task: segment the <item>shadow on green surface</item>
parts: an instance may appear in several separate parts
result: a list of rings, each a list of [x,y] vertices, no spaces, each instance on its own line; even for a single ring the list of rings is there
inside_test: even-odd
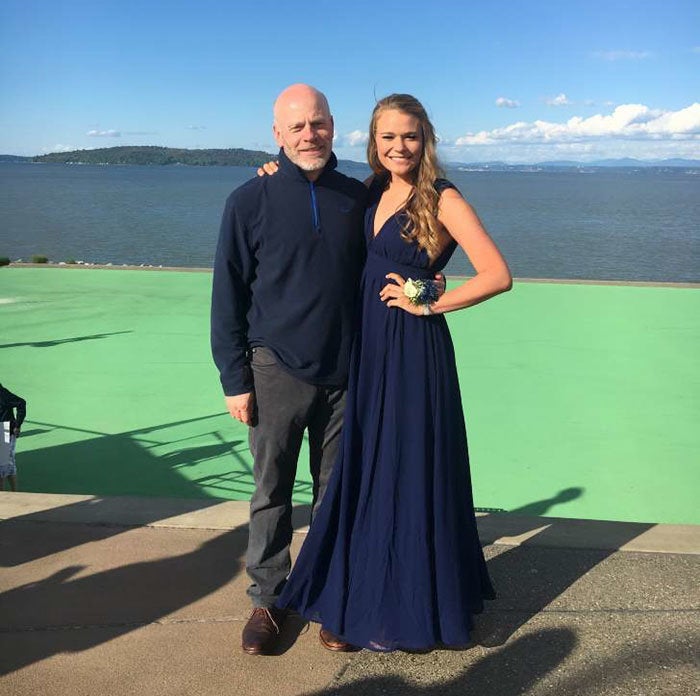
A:
[[[55,339],[43,341],[20,342],[14,343],[0,344],[0,348],[29,347],[41,348],[52,347],[68,343],[72,343],[85,341],[99,339],[121,334],[133,333],[132,329],[127,331],[121,331],[106,333],[59,339]]]
[[[564,489],[552,497],[530,503],[520,507],[507,510],[505,508],[487,507],[474,507],[476,513],[504,513],[528,515],[542,516],[547,514],[554,506],[564,504],[582,496],[585,490],[583,487],[573,487]]]
[[[45,433],[50,432],[50,429],[44,428],[33,428],[35,429],[28,430],[22,429],[21,436],[23,439],[34,435],[44,434]]]
[[[247,500],[253,492],[254,480],[247,442],[242,438],[232,439],[229,427],[217,428],[215,421],[224,414],[212,414],[114,434],[105,433],[71,426],[28,420],[24,422],[40,427],[29,431],[32,435],[56,430],[65,442],[41,448],[20,451],[17,457],[20,487],[23,492],[123,496],[142,496]],[[301,503],[311,499],[313,485],[308,481],[296,481],[293,498]],[[189,446],[193,440],[204,440],[203,444]]]
[[[582,496],[585,490],[583,487],[570,487],[562,490],[550,498],[537,501],[525,505],[508,511],[513,514],[530,515],[534,515],[538,516],[545,515],[552,507],[572,501]]]
[[[199,498],[215,497],[207,489],[216,488],[228,494],[221,497],[244,497],[250,494],[253,484],[253,475],[249,462],[235,450],[247,444],[241,439],[228,439],[210,425],[211,419],[219,418],[220,413],[114,434],[105,433],[51,423],[26,421],[47,430],[56,430],[73,441],[21,452],[18,456],[21,490],[31,492],[102,495],[144,495],[160,497]],[[217,462],[216,471],[196,479],[182,471],[213,460]],[[173,450],[173,446],[195,438],[213,440],[217,442]],[[181,426],[187,430],[187,437],[174,437]],[[154,448],[165,448],[164,454],[158,454]],[[197,433],[190,434],[194,426]]]
[[[249,490],[244,484],[252,481],[252,472],[247,464],[232,448],[242,444],[242,440],[233,440],[222,445],[204,446],[162,457],[156,456],[128,434],[110,435],[24,452],[17,458],[22,490],[33,492],[105,495],[144,495],[186,498],[211,497],[196,480],[191,480],[178,473],[177,468],[184,466],[191,466],[211,458],[216,451],[217,456],[230,455],[229,470],[212,477],[220,483],[226,482],[227,490],[244,494]]]

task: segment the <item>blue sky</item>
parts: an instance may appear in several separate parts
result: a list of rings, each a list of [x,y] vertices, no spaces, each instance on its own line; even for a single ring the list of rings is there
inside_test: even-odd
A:
[[[233,147],[276,151],[271,132],[271,105],[277,93],[291,82],[309,82],[327,93],[336,122],[335,151],[340,157],[363,161],[367,126],[374,99],[392,92],[411,92],[426,105],[441,139],[442,160],[533,162],[558,159],[590,160],[626,156],[642,158],[688,157],[700,160],[700,2],[693,0],[644,1],[444,0],[438,3],[309,1],[301,4],[269,0],[200,0],[196,2],[149,0],[4,0],[0,5],[0,43],[3,47],[0,74],[0,153],[29,155],[62,150],[130,145],[157,145],[192,148]]]

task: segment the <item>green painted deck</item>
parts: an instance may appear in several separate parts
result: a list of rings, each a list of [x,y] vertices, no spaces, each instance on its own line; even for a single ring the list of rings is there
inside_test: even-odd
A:
[[[476,506],[528,514],[590,519],[699,524],[700,394],[697,348],[700,343],[700,293],[697,288],[519,282],[511,293],[449,317],[458,361],[471,458]],[[209,273],[12,267],[0,269],[0,381],[28,400],[28,418],[17,446],[20,490],[33,492],[246,499],[253,489],[246,429],[226,415],[208,344]],[[295,491],[298,503],[310,501],[308,468],[302,452]]]

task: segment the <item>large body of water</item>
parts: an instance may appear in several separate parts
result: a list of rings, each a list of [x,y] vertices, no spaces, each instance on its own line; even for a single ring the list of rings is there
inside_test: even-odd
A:
[[[571,279],[700,282],[700,170],[600,169],[589,171],[485,172],[449,171],[448,175],[474,207],[506,257],[515,277]],[[211,267],[223,204],[230,191],[255,174],[252,168],[222,167],[77,166],[46,164],[0,164],[0,256],[27,260],[34,254],[46,254],[53,262],[72,259],[98,263],[200,267]],[[447,268],[448,274],[472,273],[465,255],[458,251]],[[363,179],[370,170],[361,166],[344,172]]]

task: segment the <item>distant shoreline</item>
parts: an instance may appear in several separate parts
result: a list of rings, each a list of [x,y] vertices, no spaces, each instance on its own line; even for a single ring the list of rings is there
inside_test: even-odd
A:
[[[37,263],[17,261],[4,266],[0,267],[0,271],[4,268],[45,268],[78,269],[113,270],[126,270],[184,272],[212,272],[214,268],[208,267],[183,267],[156,265],[150,265],[114,264],[110,263],[104,264],[84,262],[69,263],[65,262],[57,262]]]
[[[0,163],[56,164],[110,166],[227,166],[258,167],[269,160],[277,158],[278,154],[243,148],[205,148],[201,149],[179,148],[149,145],[145,146],[117,146],[106,148],[83,149],[27,156],[0,154]],[[587,161],[565,160],[551,160],[515,163],[499,160],[475,162],[453,161],[443,161],[443,165],[447,170],[472,171],[510,171],[523,172],[542,171],[593,170],[618,169],[678,169],[695,170],[700,169],[700,159],[678,157],[660,159],[610,158]],[[369,168],[366,163],[340,158],[338,166]]]
[[[118,270],[212,273],[214,269],[203,267],[181,267],[144,265],[112,264],[100,264],[80,263],[70,264],[63,262],[36,263],[12,262],[8,265],[0,267],[0,272],[6,268],[38,268],[69,269]],[[647,287],[658,287],[700,289],[700,282],[668,282],[608,280],[571,279],[537,278],[515,277],[514,281],[518,283],[588,285]],[[466,279],[471,276],[464,276],[447,274],[448,284],[451,279]]]

